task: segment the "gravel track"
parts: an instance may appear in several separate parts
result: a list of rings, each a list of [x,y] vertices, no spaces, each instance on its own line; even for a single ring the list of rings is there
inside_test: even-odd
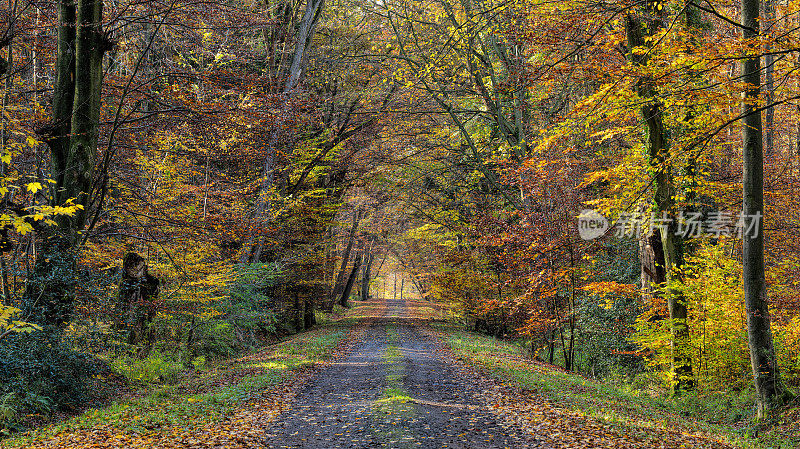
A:
[[[374,319],[346,356],[324,368],[299,391],[291,408],[278,417],[267,431],[267,447],[274,448],[498,448],[543,447],[542,443],[533,439],[495,414],[483,400],[477,384],[448,360],[443,360],[436,341],[419,330],[425,324],[410,317],[404,303],[388,301],[385,317]]]

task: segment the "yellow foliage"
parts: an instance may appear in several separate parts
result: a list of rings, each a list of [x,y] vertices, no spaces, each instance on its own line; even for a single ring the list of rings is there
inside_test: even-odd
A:
[[[0,305],[0,338],[1,338],[11,333],[28,333],[42,329],[37,325],[13,319],[19,314],[20,310],[16,308],[8,306]]]
[[[683,292],[688,310],[689,341],[684,351],[691,360],[695,378],[699,387],[720,390],[737,386],[742,387],[749,383],[749,357],[745,327],[745,315],[740,263],[726,255],[720,246],[707,245],[700,248],[693,257],[688,257],[686,267],[681,274],[681,281],[671,284],[671,288]],[[643,347],[652,351],[651,363],[662,368],[665,380],[669,380],[671,349],[671,321],[666,319],[652,319],[655,311],[653,307],[637,319],[637,332],[633,339]]]

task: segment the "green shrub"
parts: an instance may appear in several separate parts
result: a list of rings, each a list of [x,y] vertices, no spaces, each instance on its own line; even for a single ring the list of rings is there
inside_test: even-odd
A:
[[[7,435],[23,429],[21,423],[22,417],[28,414],[35,414],[47,416],[53,411],[53,402],[50,398],[31,393],[25,393],[9,392],[0,396],[0,434]]]
[[[192,365],[197,371],[201,371],[205,370],[207,366],[206,364],[206,360],[205,356],[199,356],[191,360]]]
[[[117,359],[112,362],[113,367],[115,371],[132,381],[142,383],[160,383],[171,384],[177,382],[179,375],[183,368],[183,364],[172,360],[158,351],[152,351],[145,359],[138,359],[126,356]]]
[[[218,319],[208,319],[196,326],[195,333],[196,345],[192,350],[192,355],[196,354],[205,355],[216,357],[228,357],[234,355],[240,350],[250,346],[250,340],[242,341],[237,339],[236,328],[229,322]]]
[[[0,408],[0,427],[6,432],[17,425],[20,416],[31,414],[42,414],[46,415],[55,410],[71,410],[79,407],[92,398],[88,386],[91,376],[103,368],[98,360],[77,352],[73,348],[72,341],[59,329],[48,329],[29,334],[11,335],[0,341],[0,397],[2,404]]]
[[[185,368],[193,368],[199,356],[206,360],[218,358],[227,358],[261,345],[265,335],[279,333],[278,315],[275,311],[276,303],[265,293],[275,284],[278,271],[274,265],[257,263],[241,265],[235,268],[232,279],[226,287],[225,295],[220,295],[212,300],[189,303],[184,299],[165,303],[165,313],[160,313],[152,324],[154,331],[153,351],[159,353],[162,360],[168,353],[171,360],[182,363]],[[143,381],[154,376],[141,366],[141,362],[134,359],[121,359],[120,363],[127,363],[130,367],[117,366],[119,370],[132,380]],[[117,345],[131,354],[147,352],[138,347],[126,347],[125,343],[120,341]]]
[[[230,356],[235,353],[259,345],[259,335],[277,334],[281,329],[281,318],[274,300],[267,294],[268,290],[276,284],[279,274],[277,267],[273,264],[254,263],[239,265],[236,269],[233,281],[229,284],[227,297],[214,305],[214,309],[219,312],[219,316],[207,320],[199,325],[197,331],[198,346],[195,353],[210,355]]]
[[[639,347],[629,341],[635,319],[640,311],[635,299],[620,297],[612,301],[603,301],[594,297],[590,297],[580,302],[579,309],[577,355],[577,369],[598,377],[615,376],[630,377],[646,369],[642,356],[637,355]]]

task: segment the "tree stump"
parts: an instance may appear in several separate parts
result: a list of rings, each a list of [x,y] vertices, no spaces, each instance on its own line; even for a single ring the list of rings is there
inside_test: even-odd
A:
[[[135,253],[128,253],[124,258],[123,262],[122,279],[119,290],[118,327],[128,329],[127,342],[132,345],[146,344],[140,352],[140,356],[147,355],[152,345],[154,337],[154,330],[151,325],[157,313],[156,301],[159,293],[159,279],[149,274],[147,264],[144,258]]]

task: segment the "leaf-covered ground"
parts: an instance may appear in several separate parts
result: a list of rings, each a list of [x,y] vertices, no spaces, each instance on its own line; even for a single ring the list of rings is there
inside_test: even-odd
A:
[[[200,376],[186,379],[178,385],[161,387],[147,393],[124,398],[106,408],[89,410],[71,419],[0,442],[0,446],[11,448],[183,448],[206,447],[212,448],[264,447],[263,430],[267,423],[288,407],[299,388],[322,367],[345,355],[348,347],[358,340],[371,316],[382,315],[383,305],[357,307],[316,329],[248,356],[229,361]]]
[[[503,448],[508,447],[577,448],[618,447],[705,448],[734,447],[717,436],[714,427],[673,414],[623,394],[604,384],[533,362],[512,345],[443,325],[429,326],[431,320],[442,319],[444,311],[424,301],[390,301],[386,303],[364,303],[311,331],[252,355],[231,361],[201,377],[75,417],[71,420],[6,441],[3,447],[58,448],[245,448],[422,447]]]
[[[290,409],[277,418],[270,429],[267,448],[367,448],[376,447],[409,448],[417,447],[434,448],[452,447],[470,448],[547,447],[538,439],[502,419],[482,400],[480,386],[457,374],[454,365],[438,357],[435,341],[422,335],[416,322],[398,318],[388,318],[373,323],[348,357],[318,373],[301,391]]]
[[[486,398],[498,412],[508,416],[529,432],[543,436],[552,447],[609,448],[625,447],[636,448],[723,448],[732,446],[687,420],[658,411],[658,417],[651,414],[654,410],[648,410],[632,401],[616,400],[594,382],[580,376],[571,375],[520,356],[509,345],[490,338],[456,330],[430,331],[445,343],[442,352],[444,357],[458,359],[464,371],[469,373],[480,372]]]

